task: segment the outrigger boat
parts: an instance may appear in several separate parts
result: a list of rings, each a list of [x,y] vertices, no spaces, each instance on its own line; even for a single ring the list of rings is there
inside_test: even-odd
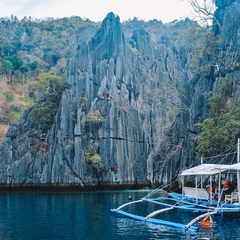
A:
[[[240,213],[240,171],[239,150],[240,142],[238,139],[237,163],[228,165],[226,164],[202,164],[185,170],[180,174],[182,183],[182,193],[168,192],[166,196],[160,196],[159,192],[163,192],[163,189],[158,188],[139,200],[128,202],[115,209],[110,210],[123,216],[149,223],[164,225],[183,229],[194,232],[198,230],[198,226],[193,226],[196,222],[208,215],[219,214],[235,214]],[[174,210],[175,209],[189,211],[193,213],[201,213],[201,214],[188,223],[178,223],[157,218],[153,218],[153,217],[166,211]],[[145,202],[158,205],[161,208],[145,216],[141,216],[121,210],[126,206],[137,203],[142,203]],[[227,189],[223,189],[221,179],[224,177],[234,182]],[[189,179],[193,177],[195,178],[195,186],[188,186]],[[207,191],[203,184],[207,182],[209,183],[207,187],[212,191]],[[152,197],[157,194],[159,196]]]

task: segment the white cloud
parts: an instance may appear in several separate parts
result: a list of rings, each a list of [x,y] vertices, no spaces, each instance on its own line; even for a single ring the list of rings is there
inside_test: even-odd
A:
[[[146,1],[140,0],[1,0],[0,5],[0,17],[10,16],[12,14],[20,18],[31,16],[37,18],[52,17],[79,16],[83,18],[85,17],[95,21],[102,21],[110,11],[118,15],[122,21],[136,17],[143,20],[156,19],[161,20],[164,22],[168,22],[177,19],[184,18],[190,15],[191,9],[189,4],[187,1],[173,0],[150,0]]]

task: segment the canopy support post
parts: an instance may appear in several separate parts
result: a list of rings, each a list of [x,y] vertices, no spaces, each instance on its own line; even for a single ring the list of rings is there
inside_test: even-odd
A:
[[[182,183],[182,203],[183,201],[185,196],[183,195],[185,194],[183,190],[184,190],[184,176],[181,177]]]
[[[238,203],[240,207],[240,170],[237,170],[237,183],[238,197]],[[240,138],[238,138],[237,153],[237,161],[239,164],[240,160]]]
[[[198,198],[197,189],[198,181],[197,180],[197,176],[195,176],[195,184],[196,198],[196,203],[198,206]]]

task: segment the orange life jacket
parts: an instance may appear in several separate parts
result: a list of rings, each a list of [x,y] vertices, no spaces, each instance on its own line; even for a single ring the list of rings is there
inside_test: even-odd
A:
[[[207,220],[206,221],[202,221],[201,223],[202,227],[211,227],[211,222]]]
[[[229,187],[229,183],[226,179],[223,185],[223,188],[228,188]]]

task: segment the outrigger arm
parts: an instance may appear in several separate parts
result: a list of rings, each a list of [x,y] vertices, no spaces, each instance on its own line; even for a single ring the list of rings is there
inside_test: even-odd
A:
[[[207,212],[209,213],[205,213],[197,217],[188,223],[185,227],[187,229],[196,222],[200,219],[205,217],[206,216],[216,214],[219,212]]]
[[[138,200],[126,203],[120,206],[116,209],[111,210],[114,212],[115,212],[128,205],[136,203],[141,202],[144,200],[142,199],[140,200]]]
[[[148,215],[144,218],[145,221],[153,216],[154,216],[160,213],[174,209],[173,207],[168,207],[170,208],[166,208],[155,211],[152,213]]]

